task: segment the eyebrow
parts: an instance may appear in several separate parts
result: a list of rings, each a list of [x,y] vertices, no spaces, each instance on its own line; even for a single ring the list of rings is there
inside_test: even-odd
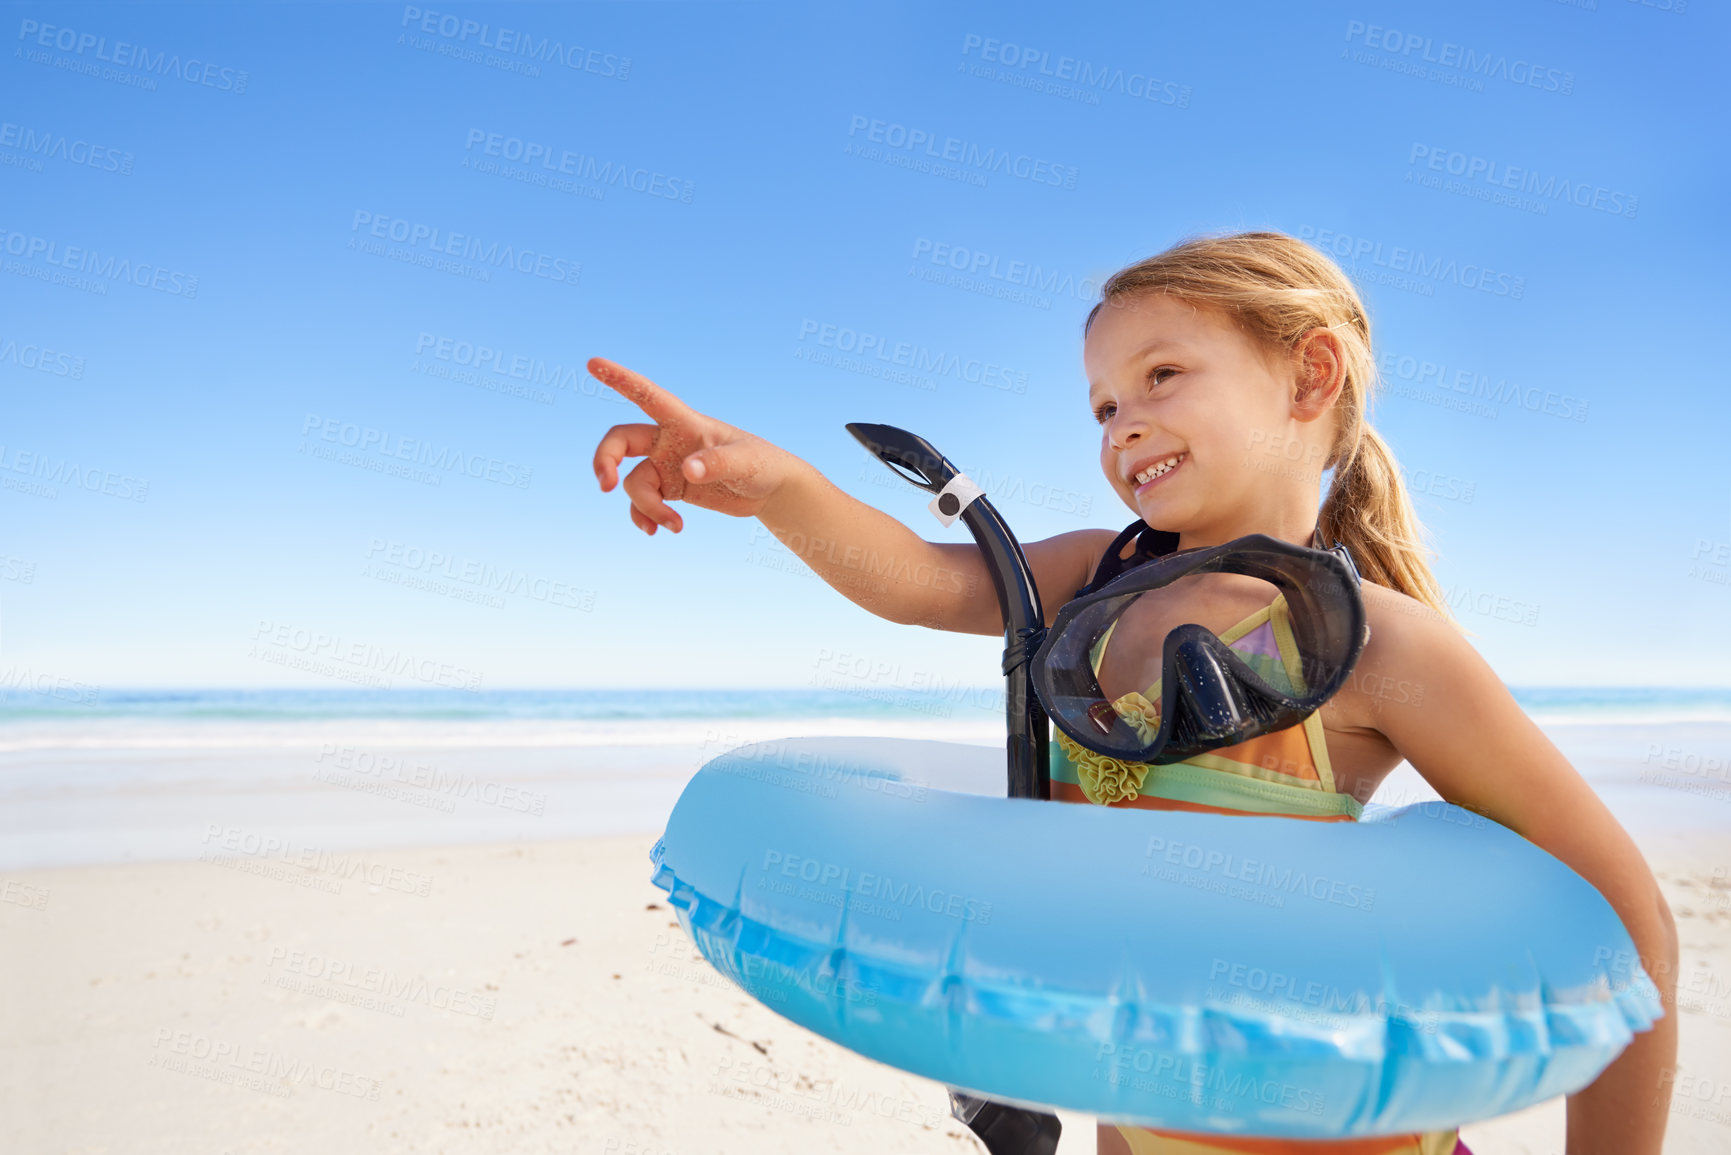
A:
[[[1162,337],[1157,337],[1135,350],[1130,359],[1133,362],[1139,361],[1151,353],[1168,348],[1182,350],[1185,346],[1180,342]],[[1088,396],[1090,407],[1094,407],[1096,392],[1099,386],[1091,381]]]

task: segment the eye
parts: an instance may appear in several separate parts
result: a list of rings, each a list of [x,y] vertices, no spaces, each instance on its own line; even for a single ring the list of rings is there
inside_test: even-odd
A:
[[[1169,365],[1159,365],[1149,370],[1146,378],[1152,390],[1162,384],[1170,377],[1181,371],[1177,368]],[[1102,404],[1093,411],[1096,422],[1102,425],[1116,413],[1116,406],[1108,401]]]

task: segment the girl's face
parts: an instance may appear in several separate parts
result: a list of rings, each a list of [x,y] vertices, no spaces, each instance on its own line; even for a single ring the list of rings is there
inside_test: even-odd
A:
[[[1218,543],[1256,531],[1308,544],[1308,532],[1315,525],[1322,463],[1327,459],[1333,421],[1320,421],[1339,389],[1337,384],[1321,406],[1297,387],[1297,365],[1283,366],[1215,309],[1197,307],[1162,292],[1144,291],[1110,302],[1098,312],[1083,347],[1090,406],[1102,428],[1101,463],[1107,478],[1126,503],[1152,527],[1181,534],[1181,548]]]

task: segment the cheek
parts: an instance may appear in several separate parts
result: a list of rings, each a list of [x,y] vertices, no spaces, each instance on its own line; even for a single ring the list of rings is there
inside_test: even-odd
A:
[[[1174,415],[1175,428],[1181,428],[1186,441],[1199,451],[1214,457],[1244,452],[1250,429],[1264,426],[1266,422],[1260,415],[1249,412],[1241,397],[1216,393],[1204,401],[1200,398],[1186,405],[1182,415]]]

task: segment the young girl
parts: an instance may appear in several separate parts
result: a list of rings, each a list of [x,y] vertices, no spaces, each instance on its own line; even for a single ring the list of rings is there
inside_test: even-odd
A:
[[[1671,912],[1635,843],[1455,627],[1419,544],[1419,527],[1390,451],[1365,420],[1375,376],[1368,319],[1354,286],[1327,256],[1284,234],[1262,232],[1188,241],[1111,276],[1087,322],[1083,352],[1090,410],[1101,429],[1101,468],[1126,505],[1152,528],[1178,534],[1178,549],[1209,546],[1257,532],[1305,546],[1347,545],[1361,574],[1370,638],[1349,683],[1302,725],[1167,767],[1124,763],[1095,754],[1059,735],[1053,745],[1053,797],[1066,802],[1352,821],[1391,769],[1405,759],[1448,801],[1502,823],[1564,862],[1598,889],[1617,911],[1662,994],[1667,1015],[1567,1104],[1567,1155],[1660,1155],[1677,1044],[1674,995],[1678,945]],[[613,489],[624,457],[644,457],[623,481],[633,521],[649,535],[684,524],[671,500],[759,520],[784,543],[819,543],[801,554],[809,566],[845,596],[891,622],[986,635],[1002,634],[1001,611],[975,545],[926,542],[896,520],[841,492],[808,464],[755,436],[691,410],[662,388],[611,361],[595,359],[589,371],[640,407],[655,423],[614,426],[600,441],[593,463],[603,492]],[[1244,1139],[1101,1125],[1100,1155],[1201,1155],[1218,1152],[1443,1155],[1465,1151],[1455,1131],[1324,1142]],[[1063,604],[1102,571],[1113,530],[1073,531],[1024,547],[1050,624]],[[1273,608],[1193,595],[1170,620],[1200,622],[1237,646],[1266,628]],[[1145,684],[1151,656],[1140,630],[1107,653],[1100,680],[1125,687]],[[863,583],[850,558],[895,558],[890,578]],[[964,581],[918,582],[941,567]],[[1326,501],[1319,500],[1322,470],[1334,470]]]

